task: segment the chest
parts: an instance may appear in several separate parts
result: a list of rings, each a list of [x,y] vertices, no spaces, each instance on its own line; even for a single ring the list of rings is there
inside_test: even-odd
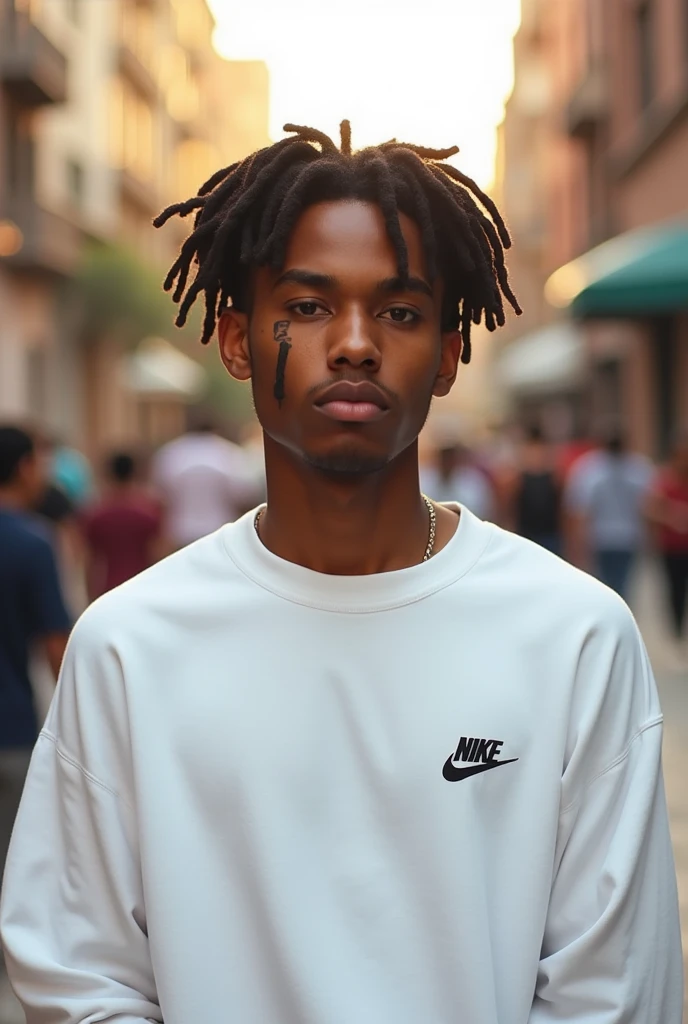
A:
[[[193,658],[179,651],[170,662],[166,687],[155,694],[155,729],[139,733],[136,722],[150,721],[152,710],[133,707],[134,742],[147,745],[147,763],[163,778],[178,777],[178,785],[213,817],[280,819],[307,829],[325,826],[335,832],[384,818],[393,827],[435,816],[438,808],[479,805],[487,811],[506,805],[540,773],[557,790],[565,732],[566,672],[552,664],[546,654],[523,639],[518,645],[497,643],[493,634],[477,638],[467,624],[453,623],[449,641],[438,645],[434,630],[450,624],[439,622],[426,628],[385,630],[383,623],[355,618],[336,625],[315,622],[307,633],[294,633],[293,624],[273,622],[268,636],[237,635],[196,646]]]

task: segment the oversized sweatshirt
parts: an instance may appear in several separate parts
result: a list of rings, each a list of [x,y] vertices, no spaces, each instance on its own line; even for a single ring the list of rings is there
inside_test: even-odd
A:
[[[53,704],[35,750],[9,856],[2,910],[2,932],[10,976],[31,1024],[141,1024],[479,1024],[681,1024],[682,976],[675,878],[661,774],[661,715],[648,659],[631,614],[617,595],[542,549],[480,521],[463,508],[457,534],[429,563],[361,578],[323,575],[280,559],[261,545],[250,515],[174,555],[95,603],[74,629]]]

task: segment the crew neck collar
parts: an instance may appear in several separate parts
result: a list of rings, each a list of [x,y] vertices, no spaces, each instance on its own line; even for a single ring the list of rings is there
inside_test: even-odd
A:
[[[448,507],[460,512],[459,524],[451,540],[431,559],[403,569],[366,575],[352,576],[332,575],[315,571],[277,556],[263,545],[254,528],[256,508],[220,531],[223,544],[230,558],[241,572],[259,586],[288,601],[314,608],[343,613],[367,613],[392,609],[418,601],[455,582],[467,573],[480,558],[493,535],[494,527],[480,520],[464,507],[454,503],[447,503]]]

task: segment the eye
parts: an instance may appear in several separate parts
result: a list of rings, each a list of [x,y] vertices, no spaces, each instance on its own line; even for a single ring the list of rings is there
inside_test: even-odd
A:
[[[417,322],[420,318],[419,314],[412,310],[404,307],[392,307],[385,311],[381,316],[392,320],[393,322],[401,324],[411,324]]]
[[[302,301],[292,305],[290,309],[302,316],[307,317],[312,317],[320,311],[323,312],[327,312],[321,304],[314,301]]]

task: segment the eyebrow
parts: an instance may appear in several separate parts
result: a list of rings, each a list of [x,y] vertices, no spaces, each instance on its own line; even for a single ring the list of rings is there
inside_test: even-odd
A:
[[[298,268],[293,268],[283,273],[276,281],[274,285],[275,289],[283,284],[290,283],[300,284],[317,288],[335,288],[340,282],[333,276]],[[413,292],[423,294],[433,299],[433,291],[430,285],[420,277],[410,276],[404,279],[399,276],[395,276],[383,280],[377,283],[376,290],[387,293],[404,292]]]

